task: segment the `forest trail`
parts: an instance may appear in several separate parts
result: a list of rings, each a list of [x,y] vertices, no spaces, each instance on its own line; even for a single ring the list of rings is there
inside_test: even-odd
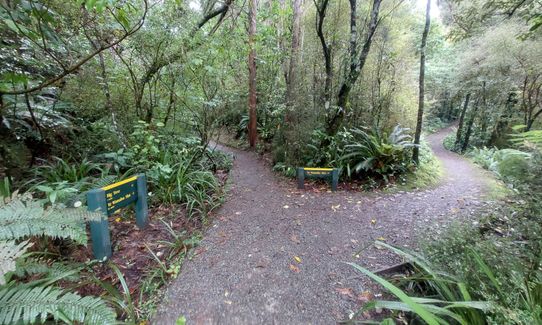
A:
[[[165,298],[152,324],[173,324],[181,316],[185,316],[188,324],[331,324],[344,319],[363,302],[363,293],[375,289],[374,284],[343,262],[354,262],[373,270],[397,263],[397,257],[384,250],[375,249],[371,244],[381,236],[390,244],[398,246],[412,246],[418,233],[425,239],[437,236],[448,223],[470,215],[484,204],[484,195],[488,190],[488,178],[483,171],[461,157],[444,149],[441,141],[451,130],[445,129],[427,138],[443,166],[444,174],[441,184],[433,188],[419,191],[391,193],[378,192],[374,193],[297,191],[294,182],[279,179],[255,153],[228,149],[235,154],[234,168],[231,174],[232,185],[226,202],[218,212],[201,245],[183,265],[180,275],[169,287]]]

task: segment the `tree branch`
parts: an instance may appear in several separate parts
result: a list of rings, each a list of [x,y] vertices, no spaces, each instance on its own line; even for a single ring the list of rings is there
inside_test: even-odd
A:
[[[142,26],[145,20],[147,14],[148,8],[147,0],[143,0],[144,4],[144,11],[143,15],[136,25],[121,37],[115,41],[106,45],[103,45],[70,67],[66,69],[60,74],[37,85],[33,87],[15,90],[7,91],[0,91],[0,96],[5,94],[9,95],[22,94],[34,92],[40,90],[57,82],[61,80],[65,77],[75,72],[83,65],[90,60],[103,51],[115,46],[123,41],[123,40],[132,35],[139,30]]]

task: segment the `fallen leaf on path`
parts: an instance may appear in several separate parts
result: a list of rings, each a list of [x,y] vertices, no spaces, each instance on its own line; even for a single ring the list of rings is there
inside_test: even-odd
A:
[[[371,224],[375,225],[377,221],[376,219],[372,219],[371,222]]]
[[[340,204],[336,205],[337,206],[332,205],[331,207],[334,212],[338,211],[336,210],[340,208]]]
[[[230,300],[224,300],[225,303],[229,305],[233,304],[232,303],[232,301]]]
[[[300,257],[296,256],[294,256],[294,259],[299,263],[303,262],[302,261]]]
[[[386,239],[385,238],[381,236],[382,237],[378,237],[377,240],[382,241],[386,241]]]
[[[354,298],[354,293],[352,288],[336,288],[336,290],[339,294],[347,296],[351,298]]]
[[[296,273],[299,273],[300,271],[300,269],[296,266],[292,264],[289,265],[290,270]]]
[[[289,207],[290,206],[286,205],[282,207],[285,209],[288,209]]]
[[[240,212],[235,212],[236,215],[240,215],[242,213]]]
[[[357,298],[360,303],[366,303],[374,299],[373,295],[368,291],[364,291],[364,292],[358,295]]]
[[[293,234],[292,236],[291,234],[290,240],[295,243],[300,244],[300,240],[298,239],[297,235]]]

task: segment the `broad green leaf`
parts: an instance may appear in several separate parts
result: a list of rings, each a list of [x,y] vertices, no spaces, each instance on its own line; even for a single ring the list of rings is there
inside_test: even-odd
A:
[[[416,303],[413,299],[403,292],[402,290],[383,278],[354,263],[347,263],[359,271],[370,277],[392,293],[393,294],[410,307],[412,311],[418,315],[429,325],[437,325],[441,324],[436,317],[429,312],[426,308],[420,304]]]
[[[19,34],[19,30],[18,30],[17,26],[13,20],[9,19],[4,19],[4,23],[13,31],[18,34]]]

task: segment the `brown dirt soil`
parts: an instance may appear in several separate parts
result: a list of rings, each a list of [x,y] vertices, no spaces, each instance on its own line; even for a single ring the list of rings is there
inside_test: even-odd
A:
[[[116,265],[122,272],[127,284],[134,303],[138,306],[143,282],[155,269],[161,267],[153,255],[154,254],[160,259],[164,266],[169,269],[169,262],[177,262],[181,255],[193,247],[173,247],[167,244],[176,240],[163,223],[168,224],[176,234],[184,239],[189,239],[197,233],[202,231],[205,225],[199,217],[188,218],[185,209],[180,205],[163,205],[149,209],[149,224],[143,231],[136,226],[134,213],[129,209],[120,210],[118,214],[111,216],[109,220],[110,235],[113,252],[110,262]],[[92,275],[103,281],[109,282],[115,286],[122,292],[122,288],[119,280],[113,269],[106,263],[98,263],[93,266]],[[91,242],[86,247],[80,246],[69,254],[71,259],[77,262],[87,262],[93,259]],[[100,295],[105,292],[98,284],[87,284],[76,290],[83,295]],[[223,188],[229,174],[219,169],[215,175]],[[147,292],[142,297],[145,299]],[[208,218],[212,218],[212,212]]]
[[[385,250],[375,248],[373,244],[378,238],[396,246],[413,247],[420,238],[428,240],[439,234],[454,220],[464,222],[487,203],[484,194],[488,192],[488,178],[483,171],[458,155],[447,151],[442,147],[442,140],[450,130],[444,130],[427,137],[445,172],[441,183],[433,188],[411,192],[385,193],[336,192],[322,191],[320,186],[304,191],[297,190],[294,181],[281,178],[273,174],[267,164],[256,154],[232,149],[223,149],[235,154],[235,162],[231,178],[232,184],[228,199],[218,212],[195,255],[184,263],[179,277],[170,285],[165,298],[152,324],[173,324],[181,316],[185,316],[189,324],[332,324],[345,319],[363,303],[379,294],[379,288],[344,262],[355,262],[371,270],[375,270],[401,262],[398,257]]]

